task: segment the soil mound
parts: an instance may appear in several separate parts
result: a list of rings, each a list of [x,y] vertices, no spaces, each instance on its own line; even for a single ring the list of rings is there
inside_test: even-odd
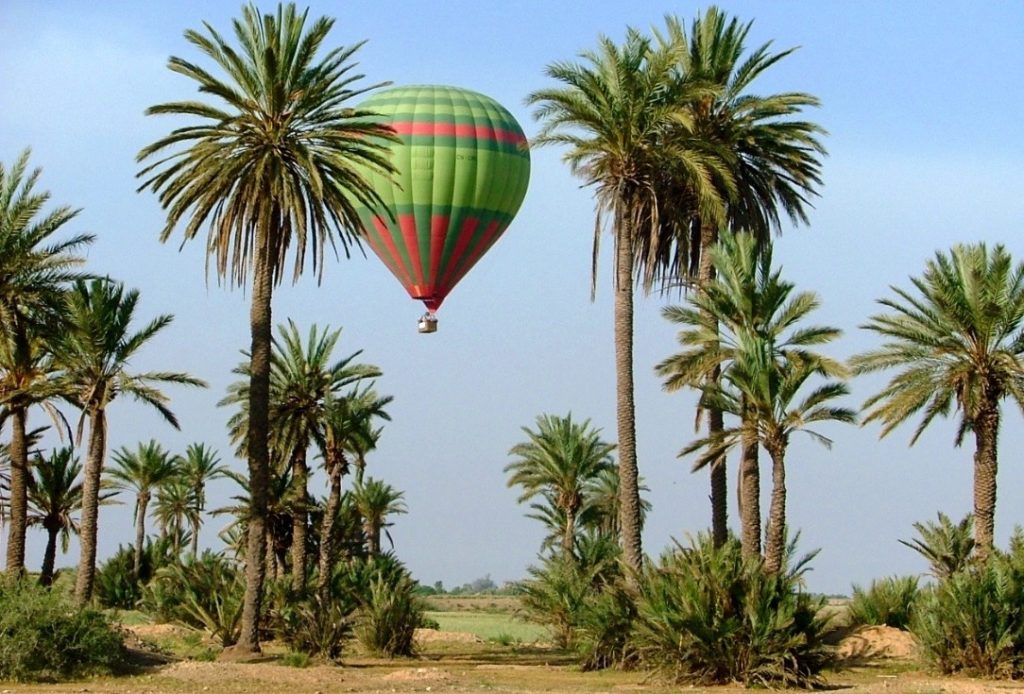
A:
[[[845,638],[838,645],[837,653],[839,657],[846,660],[853,659],[876,659],[880,658],[906,660],[916,657],[917,653],[917,646],[911,634],[902,630],[886,626],[873,626],[864,628]]]

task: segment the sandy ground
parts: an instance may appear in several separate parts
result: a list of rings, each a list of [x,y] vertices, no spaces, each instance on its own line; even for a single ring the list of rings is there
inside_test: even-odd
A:
[[[180,661],[150,668],[135,676],[92,680],[53,686],[0,685],[0,694],[20,692],[76,692],[152,694],[194,692],[277,694],[326,694],[330,692],[647,692],[654,693],[679,691],[724,693],[746,691],[738,687],[695,688],[672,687],[653,681],[644,673],[614,672],[580,673],[569,660],[547,649],[531,647],[509,648],[483,642],[471,634],[422,630],[417,634],[422,653],[418,658],[391,661],[352,657],[339,666],[320,665],[303,668],[287,667],[271,656],[261,662],[243,663]],[[829,689],[852,693],[893,694],[979,694],[983,692],[1024,692],[1024,683],[933,677],[918,670],[913,639],[903,631],[876,626],[847,636],[837,647],[847,666],[828,677]],[[141,639],[178,634],[175,627],[144,625],[130,628]]]

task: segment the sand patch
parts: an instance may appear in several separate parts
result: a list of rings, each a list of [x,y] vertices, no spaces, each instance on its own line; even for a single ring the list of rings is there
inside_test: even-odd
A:
[[[474,634],[466,632],[435,630],[437,629],[416,628],[414,636],[416,641],[422,643],[441,641],[468,643],[482,643],[483,639]]]

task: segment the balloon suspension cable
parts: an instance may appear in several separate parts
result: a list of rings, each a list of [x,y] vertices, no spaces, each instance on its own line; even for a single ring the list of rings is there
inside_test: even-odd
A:
[[[433,333],[437,331],[438,320],[434,312],[428,310],[424,315],[420,317],[418,324],[418,332],[423,333]]]

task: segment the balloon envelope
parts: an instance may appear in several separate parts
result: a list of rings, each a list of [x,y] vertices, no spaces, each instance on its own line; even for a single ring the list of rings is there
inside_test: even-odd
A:
[[[451,290],[505,231],[522,203],[529,180],[530,163],[527,139],[513,116],[493,99],[469,90],[445,86],[409,86],[380,91],[363,103],[359,108],[379,114],[381,121],[394,127],[401,141],[391,146],[391,161],[399,171],[393,178],[368,170],[362,172],[388,209],[357,207],[366,241],[414,299],[422,300],[430,311],[436,310]]]

